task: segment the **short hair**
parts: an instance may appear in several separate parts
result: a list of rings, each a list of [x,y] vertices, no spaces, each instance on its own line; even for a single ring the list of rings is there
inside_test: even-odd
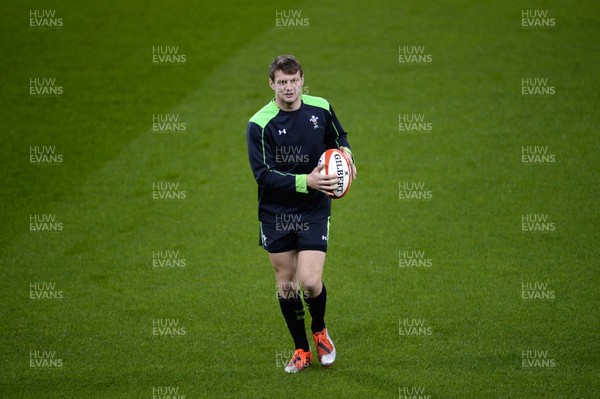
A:
[[[278,70],[280,70],[287,74],[294,74],[299,71],[302,78],[303,74],[302,68],[298,60],[292,55],[278,55],[272,62],[270,66],[269,76],[272,81],[274,81],[275,73]]]

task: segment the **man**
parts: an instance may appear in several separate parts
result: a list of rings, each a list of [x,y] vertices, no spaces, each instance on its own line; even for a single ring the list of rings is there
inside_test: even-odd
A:
[[[258,209],[260,225],[260,244],[267,250],[276,275],[278,297],[282,313],[295,344],[295,352],[285,370],[288,374],[301,371],[310,364],[312,357],[304,325],[304,312],[301,291],[312,318],[311,328],[319,360],[323,366],[331,366],[335,360],[336,350],[326,328],[324,319],[327,294],[322,277],[327,247],[331,201],[327,194],[337,187],[337,176],[320,174],[325,165],[316,166],[320,155],[328,148],[340,148],[345,154],[352,171],[352,178],[357,176],[346,135],[330,105],[325,99],[301,94],[304,81],[301,65],[294,56],[284,55],[275,58],[270,67],[269,84],[276,96],[250,119],[247,130],[247,140],[250,165],[258,185]]]

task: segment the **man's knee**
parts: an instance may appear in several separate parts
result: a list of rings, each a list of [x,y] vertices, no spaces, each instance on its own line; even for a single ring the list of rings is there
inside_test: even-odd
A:
[[[322,289],[322,281],[320,276],[312,276],[308,277],[305,277],[301,283],[303,291],[309,295],[307,296],[313,297],[317,296],[321,293]]]
[[[298,294],[301,288],[300,283],[287,279],[281,280],[277,279],[277,291],[281,297],[286,298],[290,298]]]

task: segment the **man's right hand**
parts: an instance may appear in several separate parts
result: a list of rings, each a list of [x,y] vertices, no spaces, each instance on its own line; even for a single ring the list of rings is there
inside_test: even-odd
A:
[[[311,173],[307,175],[307,179],[306,181],[308,187],[322,192],[329,195],[330,194],[337,189],[338,183],[338,178],[336,174],[327,175],[321,174],[320,171],[325,168],[325,163],[313,169]]]

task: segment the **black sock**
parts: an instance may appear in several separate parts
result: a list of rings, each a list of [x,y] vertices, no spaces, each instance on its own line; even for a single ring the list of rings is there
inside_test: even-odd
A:
[[[321,293],[317,296],[313,298],[308,297],[304,298],[312,318],[311,329],[313,333],[319,332],[325,328],[325,323],[324,318],[325,314],[326,304],[327,295],[325,286],[323,284]]]
[[[305,330],[304,317],[305,313],[303,307],[302,300],[299,292],[293,294],[288,298],[282,298],[278,292],[278,297],[281,310],[293,339],[296,349],[302,349],[306,351],[310,350]]]

